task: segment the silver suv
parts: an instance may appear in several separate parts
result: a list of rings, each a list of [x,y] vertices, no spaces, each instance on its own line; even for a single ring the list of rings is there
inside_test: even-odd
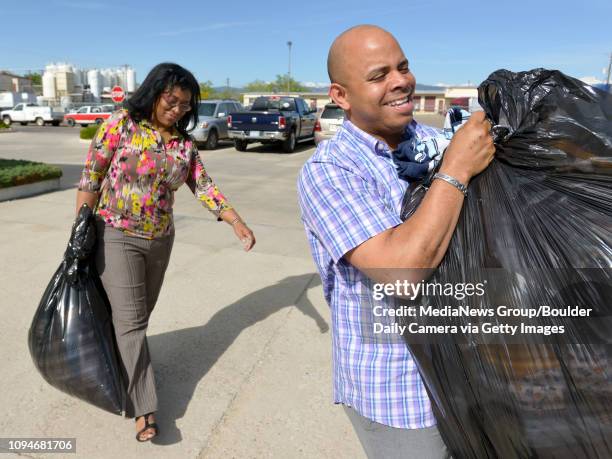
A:
[[[227,118],[230,113],[235,112],[242,111],[242,106],[239,102],[232,100],[204,100],[200,102],[198,109],[198,121],[194,130],[189,133],[195,138],[197,143],[202,145],[207,149],[216,149],[219,139],[228,139],[227,126]]]

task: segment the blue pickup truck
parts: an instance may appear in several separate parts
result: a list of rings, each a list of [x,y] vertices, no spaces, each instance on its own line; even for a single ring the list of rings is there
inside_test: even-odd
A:
[[[270,143],[281,143],[284,152],[293,152],[298,142],[314,140],[314,128],[316,120],[316,110],[310,109],[305,100],[299,97],[279,96],[260,96],[255,100],[250,110],[230,114],[228,118],[228,136],[234,140],[236,150],[245,151],[248,144],[253,142]]]

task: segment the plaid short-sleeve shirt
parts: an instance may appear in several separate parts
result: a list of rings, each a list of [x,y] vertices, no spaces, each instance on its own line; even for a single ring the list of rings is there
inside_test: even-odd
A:
[[[394,339],[374,340],[364,324],[371,315],[372,305],[363,294],[362,287],[370,281],[343,258],[346,253],[377,234],[402,223],[399,216],[407,183],[399,178],[388,146],[346,120],[337,134],[330,140],[320,144],[314,155],[305,163],[298,180],[298,192],[303,222],[313,257],[321,276],[325,297],[332,311],[332,338],[334,401],[351,406],[364,416],[379,423],[398,428],[423,428],[435,425],[431,404],[411,353],[399,335]],[[420,139],[440,135],[438,131],[413,122],[412,126]]]

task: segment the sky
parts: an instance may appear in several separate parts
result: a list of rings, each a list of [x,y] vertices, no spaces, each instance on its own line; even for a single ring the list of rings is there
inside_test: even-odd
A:
[[[612,45],[612,0],[556,1],[542,0],[515,0],[511,2],[470,0],[383,0],[363,2],[344,0],[309,0],[304,2],[231,0],[227,1],[183,0],[179,2],[128,0],[57,0],[23,1],[6,0],[0,10],[3,44],[0,54],[0,68],[22,74],[29,70],[38,72],[51,62],[67,62],[82,68],[104,68],[130,64],[135,70],[140,83],[155,64],[165,61],[175,62],[191,70],[200,81],[211,80],[215,86],[224,86],[228,77],[231,86],[238,87],[257,79],[268,81],[288,72],[289,58],[288,40],[292,42],[291,74],[297,81],[328,84],[325,62],[329,47],[335,37],[349,27],[364,23],[379,25],[394,34],[408,58],[417,82],[424,84],[479,84],[492,72],[501,68],[518,71],[539,67],[557,69],[577,78],[589,76],[604,80]]]

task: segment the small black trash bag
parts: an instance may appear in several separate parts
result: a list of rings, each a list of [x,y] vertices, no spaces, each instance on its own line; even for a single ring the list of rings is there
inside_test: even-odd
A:
[[[93,263],[96,239],[94,217],[90,208],[84,205],[80,210],[72,229],[71,236],[62,262],[45,290],[30,327],[28,339],[30,353],[37,369],[48,383],[60,390],[112,413],[121,414],[123,410],[124,394],[111,320],[109,304]]]
[[[457,310],[465,304],[472,311],[492,310],[496,316],[435,314],[399,318],[404,326],[416,321],[419,326],[477,326],[453,332],[432,327],[426,337],[407,332],[403,335],[418,364],[442,435],[454,458],[612,458],[612,96],[556,71],[538,69],[526,72],[495,71],[479,88],[479,101],[494,126],[496,157],[488,168],[471,182],[455,233],[443,261],[427,283],[455,286],[485,282],[483,295],[430,294],[421,296],[415,303],[441,311]],[[405,220],[417,207],[424,188],[413,187],[401,215]],[[558,311],[591,309],[590,317],[545,314],[538,306],[550,306]],[[485,324],[522,326],[514,336],[506,327],[483,333]],[[537,316],[501,317],[508,310]]]

